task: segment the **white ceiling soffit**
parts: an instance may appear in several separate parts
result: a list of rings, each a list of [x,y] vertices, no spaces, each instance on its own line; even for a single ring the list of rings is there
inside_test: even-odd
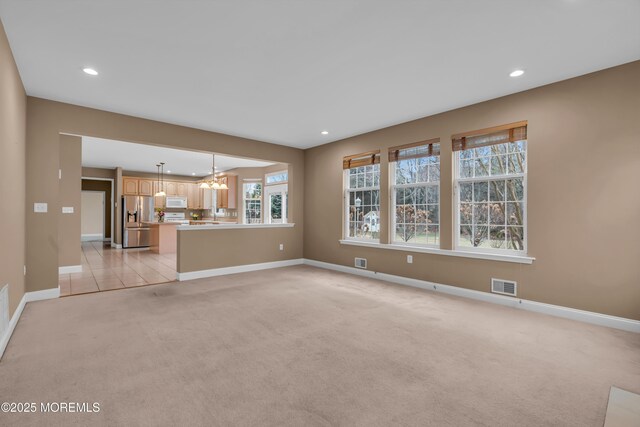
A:
[[[151,1],[0,0],[0,13],[26,89],[29,95],[291,146],[305,148],[640,59],[640,0],[448,0],[323,0]],[[81,71],[83,67],[94,67],[100,74],[92,78]],[[521,67],[527,72],[520,78],[510,78],[508,73]]]
[[[91,137],[82,137],[82,167],[88,167],[105,168],[112,169],[119,166],[128,171],[134,171],[156,173],[157,169],[156,165],[165,161],[164,174],[202,177],[211,174],[212,158],[212,153],[197,152],[157,146],[125,142]],[[221,172],[240,167],[265,167],[275,163],[216,154],[215,159],[216,172]]]

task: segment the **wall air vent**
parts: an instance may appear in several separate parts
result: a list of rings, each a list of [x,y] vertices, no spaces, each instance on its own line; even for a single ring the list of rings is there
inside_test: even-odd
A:
[[[363,258],[355,258],[355,267],[357,268],[366,269],[367,267],[367,260]]]
[[[491,281],[491,292],[506,295],[512,296],[516,296],[517,292],[517,282],[500,279],[492,278]]]

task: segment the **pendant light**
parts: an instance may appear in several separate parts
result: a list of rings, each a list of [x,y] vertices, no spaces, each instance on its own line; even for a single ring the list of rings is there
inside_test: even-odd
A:
[[[226,184],[225,183],[219,184],[215,175],[215,154],[212,154],[212,179],[209,181],[204,181],[200,186],[200,188],[204,189],[223,190],[227,190],[228,188]]]
[[[163,170],[165,162],[161,162],[161,163],[156,165],[158,169],[158,190],[159,190],[155,195],[155,197],[162,197],[166,196],[166,194],[163,188],[164,188],[163,181],[163,174],[164,176]],[[162,167],[162,171],[161,173],[161,169]]]

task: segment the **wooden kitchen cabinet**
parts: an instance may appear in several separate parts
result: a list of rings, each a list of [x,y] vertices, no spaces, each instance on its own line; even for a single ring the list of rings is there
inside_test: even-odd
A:
[[[181,182],[176,182],[176,188],[177,196],[188,197],[189,191],[189,183]]]
[[[218,178],[218,182],[221,184],[226,184],[228,188],[227,190],[217,190],[217,207],[227,209],[237,209],[237,193],[236,189],[237,185],[237,176],[231,175],[226,175]]]
[[[153,190],[154,182],[151,180],[143,179],[139,179],[138,182],[138,195],[143,196],[152,196],[156,193]]]
[[[199,184],[192,183],[187,184],[188,188],[187,203],[189,209],[203,209],[203,191],[199,188]]]
[[[165,201],[166,197],[164,196],[155,196],[154,199],[154,208],[164,208],[165,206]],[[160,191],[160,186],[158,182],[153,182],[153,193],[154,195]]]
[[[203,189],[201,190],[202,198],[202,208],[205,209],[211,210],[216,208],[216,206],[214,206],[214,191],[216,190],[208,189]]]
[[[177,182],[169,181],[165,181],[165,191],[167,196],[177,196],[178,194]]]
[[[123,183],[123,195],[138,195],[138,182],[139,180],[137,178],[123,177],[122,181]]]
[[[237,209],[237,176],[233,175],[229,175],[227,178],[227,185],[229,189],[227,191],[227,209]]]

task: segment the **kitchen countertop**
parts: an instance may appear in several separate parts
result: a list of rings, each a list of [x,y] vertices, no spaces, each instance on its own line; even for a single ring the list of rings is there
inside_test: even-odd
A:
[[[174,222],[170,222],[164,221],[166,222],[160,222],[155,221],[151,222],[143,222],[142,225],[153,226],[171,225],[176,226],[181,224]]]

